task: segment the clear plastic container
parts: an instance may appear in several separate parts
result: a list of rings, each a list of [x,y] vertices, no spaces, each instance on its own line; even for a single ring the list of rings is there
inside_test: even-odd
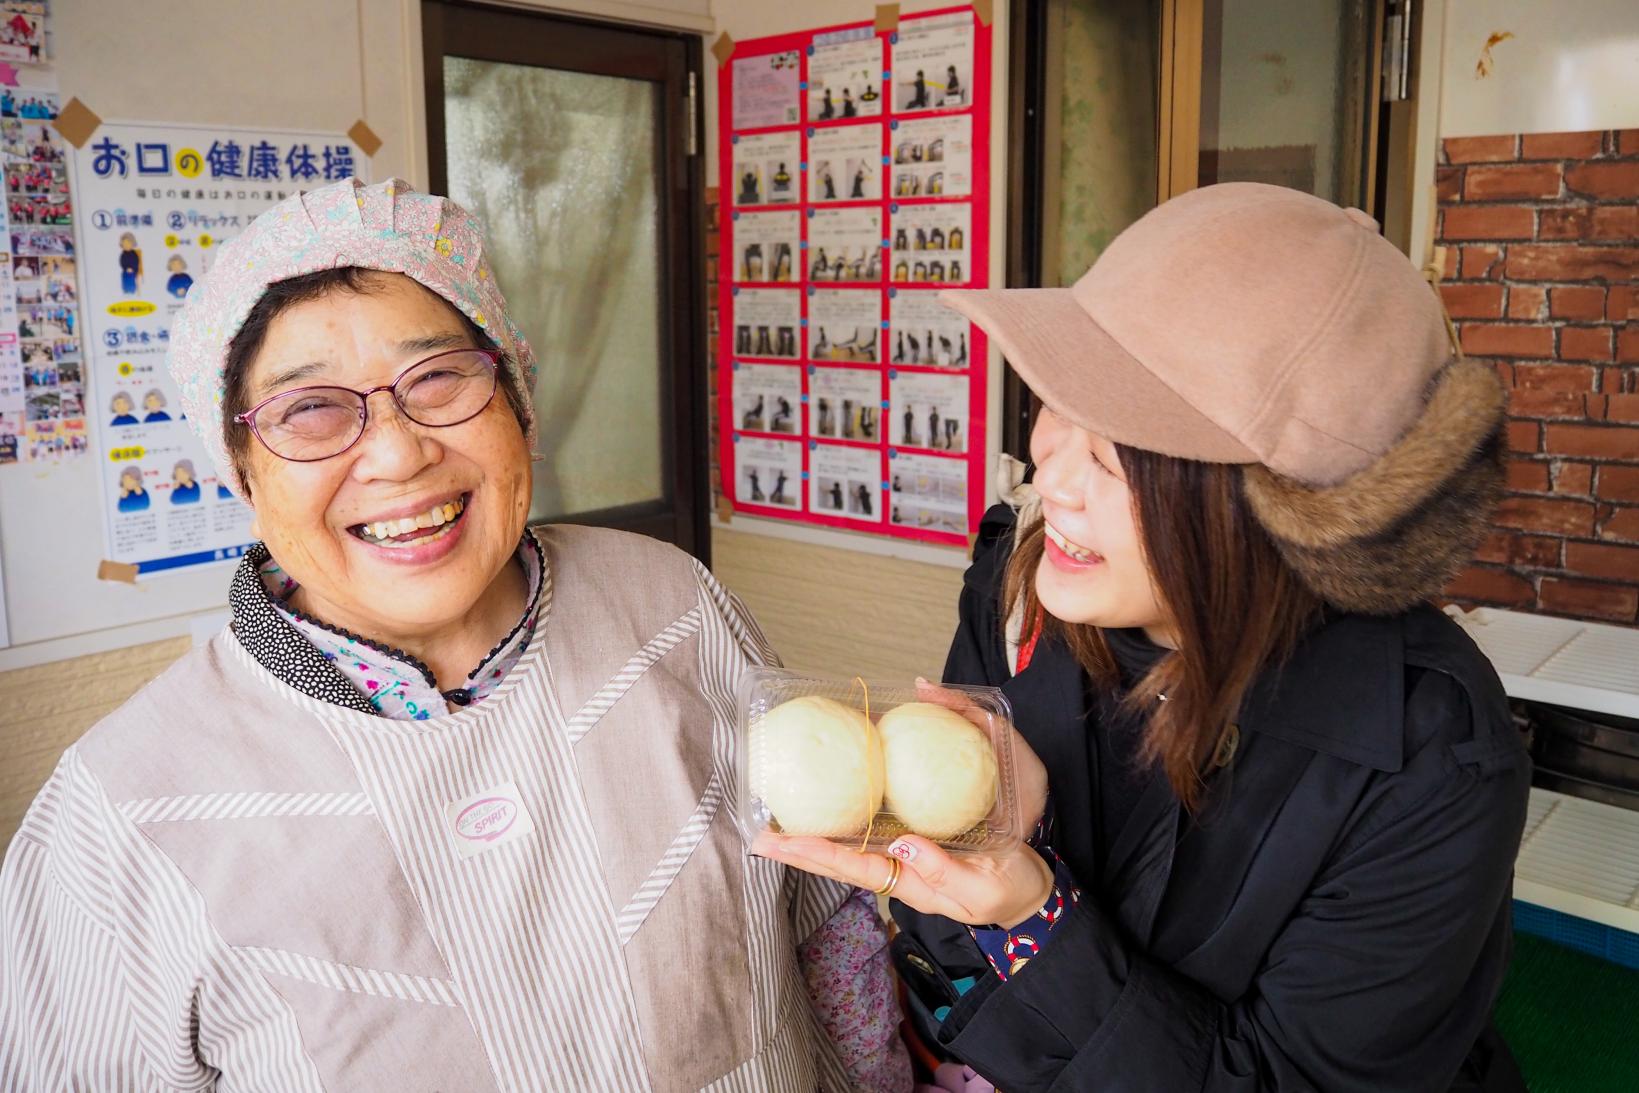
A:
[[[937,684],[919,693],[916,686],[758,668],[746,673],[739,684],[741,825],[748,840],[765,831],[821,836],[859,850],[882,851],[902,834],[917,833],[956,854],[993,852],[1020,841],[1010,707],[999,688]],[[982,785],[987,764],[979,743],[994,762],[994,793],[987,810],[957,831],[950,828],[983,807]],[[869,765],[872,746],[882,758],[881,774],[874,777]],[[917,708],[891,717],[896,710],[919,703],[942,708],[943,714]],[[911,814],[902,817],[892,809],[897,797]],[[881,785],[882,803],[872,808],[876,795],[873,780]],[[949,724],[952,712],[963,726]],[[844,710],[813,700],[830,700]]]

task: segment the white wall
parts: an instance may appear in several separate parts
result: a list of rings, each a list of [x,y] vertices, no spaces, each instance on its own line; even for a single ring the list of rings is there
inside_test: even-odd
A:
[[[343,132],[362,116],[384,143],[369,166],[372,179],[401,176],[424,188],[427,182],[419,0],[69,0],[52,5],[56,79],[64,99],[75,96],[106,120],[257,126]],[[154,578],[135,586],[95,580],[102,549],[99,466],[91,457],[77,462],[0,467],[0,546],[9,593],[10,649],[0,650],[0,670],[190,633],[190,618],[224,609],[227,568]],[[708,0],[568,0],[515,5],[708,33],[712,26]]]
[[[1633,0],[1446,0],[1440,133],[1443,137],[1542,132],[1566,132],[1639,127],[1639,2]],[[1514,36],[1491,47],[1491,75],[1481,78],[1475,71],[1486,43],[1492,34],[1510,33]]]
[[[1431,255],[1435,175],[1442,138],[1538,132],[1568,132],[1639,127],[1639,3],[1634,0],[1424,0],[1422,40],[1416,45],[1418,80],[1412,172],[1409,254],[1420,264]],[[1505,33],[1514,36],[1492,46],[1490,74],[1481,78],[1476,70],[1490,36]]]
[[[384,142],[370,169],[374,177],[418,173],[420,88],[418,8],[411,0],[283,0],[277,5],[258,0],[146,0],[142,4],[81,0],[53,5],[54,68],[62,98],[76,97],[107,120],[246,125],[342,132],[363,116]],[[135,586],[96,580],[103,549],[100,468],[94,456],[59,464],[21,464],[0,468],[0,523],[12,648],[0,652],[0,669],[189,633],[189,615],[224,609],[229,570],[220,567],[151,579]]]
[[[341,132],[362,116],[384,142],[369,168],[376,180],[398,174],[421,186],[427,185],[419,0],[139,0],[78,0],[53,6],[57,80],[64,97],[76,96],[107,120],[251,125]],[[0,671],[189,633],[192,620],[223,610],[227,570],[151,579],[136,587],[94,580],[103,553],[96,464],[91,459],[57,466],[27,465],[0,469],[0,541],[10,542],[3,564],[13,595],[10,649],[0,651]],[[698,31],[708,44],[719,28],[744,39],[811,26],[872,19],[877,5],[861,0],[822,0],[802,5],[743,0],[570,0],[518,5]],[[1002,280],[1007,5],[996,3],[993,82],[997,90],[992,154],[993,284]],[[962,551],[914,548],[911,554],[946,570],[960,567]],[[709,138],[715,138],[715,68],[708,52],[704,110]],[[902,7],[906,14],[947,5],[945,0],[911,0]],[[999,393],[993,382],[990,436],[997,436]],[[851,553],[838,556],[839,564],[874,564]],[[708,139],[705,162],[715,175],[716,158]],[[50,542],[50,549],[16,547],[23,542]]]
[[[322,0],[141,0],[72,0],[52,6],[58,77],[64,95],[75,95],[106,119],[345,130],[363,115],[385,143],[373,163],[375,176],[411,172],[412,120],[407,92],[411,75],[419,89],[419,6],[407,0],[358,0],[357,4]]]
[[[714,27],[710,0],[594,0],[564,0],[555,3],[548,0],[498,0],[507,6],[537,9],[589,16],[593,18],[668,28],[694,30],[703,33],[711,32]]]

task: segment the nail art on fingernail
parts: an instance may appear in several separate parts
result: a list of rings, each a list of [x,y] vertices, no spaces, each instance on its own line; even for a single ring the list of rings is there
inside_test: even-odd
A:
[[[905,862],[914,861],[917,855],[917,850],[915,846],[907,842],[900,840],[890,845],[887,852],[891,855]]]

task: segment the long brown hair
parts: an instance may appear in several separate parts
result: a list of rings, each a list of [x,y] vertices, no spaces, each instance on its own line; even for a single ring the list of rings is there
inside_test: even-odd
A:
[[[1234,724],[1249,688],[1263,671],[1278,665],[1319,617],[1322,603],[1288,567],[1244,500],[1241,468],[1183,460],[1117,444],[1120,462],[1130,487],[1142,551],[1167,622],[1179,645],[1176,652],[1161,659],[1132,689],[1124,700],[1126,711],[1146,718],[1141,759],[1160,765],[1185,809],[1198,810],[1211,768],[1228,762],[1238,730]],[[1044,552],[1045,527],[1039,522],[1023,537],[1008,564],[1003,586],[1004,618],[1021,609],[1029,625],[1040,619],[1045,633],[1061,638],[1100,687],[1118,685],[1117,665],[1098,626],[1062,622],[1045,613],[1035,591],[1035,576]]]

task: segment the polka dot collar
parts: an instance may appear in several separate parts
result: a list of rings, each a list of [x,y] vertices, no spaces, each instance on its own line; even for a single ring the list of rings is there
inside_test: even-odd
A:
[[[244,557],[229,589],[234,632],[251,656],[283,682],[309,696],[334,705],[396,719],[424,720],[444,714],[450,706],[475,705],[493,691],[526,651],[538,619],[544,583],[545,554],[533,535],[525,533],[516,556],[529,579],[526,606],[517,624],[474,668],[461,687],[441,692],[430,669],[415,656],[294,611],[287,604],[297,585],[272,558],[264,544],[255,544]]]

